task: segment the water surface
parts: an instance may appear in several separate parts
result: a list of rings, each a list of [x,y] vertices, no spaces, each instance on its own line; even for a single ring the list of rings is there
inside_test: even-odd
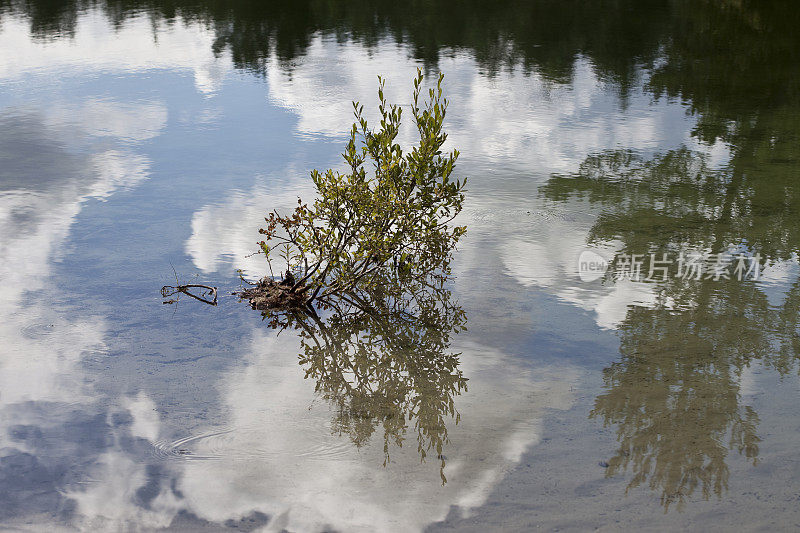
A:
[[[797,393],[800,191],[797,184],[800,102],[797,11],[789,2],[570,2],[414,3],[412,10],[390,3],[68,2],[0,1],[0,304],[0,524],[23,530],[206,530],[379,531],[562,528],[786,528],[798,525]],[[349,392],[347,379],[332,380],[327,357],[373,354],[399,361],[419,348],[406,337],[420,331],[354,322],[327,329],[324,357],[311,356],[295,331],[277,332],[229,293],[239,286],[237,268],[252,279],[267,273],[263,258],[252,256],[264,213],[312,195],[308,171],[340,166],[354,99],[372,105],[379,73],[387,79],[387,98],[407,105],[415,69],[446,74],[449,144],[462,152],[457,173],[470,179],[463,221],[469,232],[456,254],[452,297],[467,318],[465,332],[443,317],[424,346],[440,366],[381,370],[371,394]],[[692,253],[758,255],[758,276],[677,276],[676,265],[661,279],[611,279],[631,254],[673,258]],[[163,306],[158,288],[182,280],[217,285],[224,296],[216,308],[189,299]],[[608,277],[585,282],[578,276],[578,256],[587,249],[613,262]],[[366,342],[362,335],[381,326],[383,335]],[[453,387],[453,372],[469,380]]]

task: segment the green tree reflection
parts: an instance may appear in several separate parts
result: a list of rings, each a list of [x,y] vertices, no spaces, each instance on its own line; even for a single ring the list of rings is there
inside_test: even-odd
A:
[[[797,11],[785,2],[710,2],[676,3],[663,53],[646,86],[656,96],[682,99],[699,121],[693,134],[704,143],[725,143],[732,156],[724,168],[714,168],[705,156],[684,148],[644,158],[631,151],[614,151],[588,156],[575,176],[554,176],[540,191],[553,202],[581,196],[602,211],[588,240],[622,242],[622,253],[677,253],[686,247],[718,252],[733,244],[761,255],[763,261],[773,262],[791,259],[800,251],[800,189],[796,184],[800,127],[800,94],[796,72],[798,62]],[[741,397],[741,374],[756,361],[785,374],[796,369],[800,346],[798,319],[800,308],[800,278],[792,283],[779,307],[772,307],[757,282],[670,279],[655,287],[659,304],[652,308],[631,307],[619,329],[621,359],[604,370],[605,392],[597,398],[591,415],[616,428],[619,448],[609,462],[608,476],[629,468],[632,472],[629,488],[645,484],[659,493],[666,512],[673,504],[680,509],[697,490],[701,497],[719,496],[729,487],[728,453],[733,449],[755,464],[759,456],[758,415]]]
[[[755,464],[759,458],[758,414],[742,401],[741,373],[755,361],[772,367],[782,374],[792,371],[800,354],[797,317],[800,304],[800,278],[794,282],[779,309],[771,307],[760,285],[751,281],[703,279],[699,280],[670,277],[654,286],[658,304],[651,308],[631,307],[619,328],[621,359],[604,370],[605,392],[597,397],[591,416],[601,418],[607,426],[615,426],[620,447],[608,463],[608,476],[632,469],[629,489],[646,483],[660,493],[666,512],[674,502],[679,509],[697,489],[706,500],[712,494],[719,496],[728,488],[729,473],[726,461],[729,449],[737,450]],[[760,253],[765,262],[791,259],[800,249],[796,214],[800,208],[800,198],[790,175],[747,152],[734,155],[729,167],[712,169],[703,155],[684,148],[645,159],[629,151],[612,151],[588,157],[575,176],[555,176],[540,190],[546,198],[558,202],[581,196],[602,211],[590,232],[589,241],[622,242],[622,253],[669,253],[674,257],[685,248],[700,248],[720,252],[732,244]],[[757,165],[762,172],[750,172],[750,165]]]
[[[333,430],[347,436],[359,447],[369,442],[377,432],[382,434],[385,466],[390,460],[392,446],[402,447],[409,436],[414,439],[422,461],[432,454],[438,461],[442,483],[446,483],[444,449],[448,442],[447,424],[459,422],[460,416],[455,406],[455,398],[467,389],[467,379],[459,368],[459,354],[449,350],[451,336],[465,328],[466,315],[452,298],[442,279],[423,282],[403,279],[397,272],[384,272],[380,281],[358,291],[329,298],[321,303],[328,311],[321,317],[298,311],[267,311],[262,314],[273,329],[297,329],[301,340],[300,364],[305,370],[305,378],[316,380],[316,392],[334,406]]]

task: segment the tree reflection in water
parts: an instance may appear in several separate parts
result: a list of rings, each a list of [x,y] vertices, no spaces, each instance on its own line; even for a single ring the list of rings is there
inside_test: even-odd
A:
[[[782,375],[792,371],[800,354],[800,338],[797,332],[800,301],[800,279],[794,281],[779,308],[771,306],[761,284],[752,280],[686,279],[670,275],[653,286],[657,304],[651,308],[631,307],[619,329],[621,359],[604,370],[605,392],[598,396],[590,416],[602,419],[606,426],[615,426],[620,448],[608,462],[608,477],[630,468],[633,473],[627,489],[647,483],[652,490],[660,491],[665,513],[674,502],[679,510],[697,489],[704,498],[722,495],[729,483],[728,450],[735,449],[755,465],[759,457],[758,415],[752,406],[743,403],[741,384],[742,372],[756,362],[776,369]],[[772,263],[794,259],[799,247],[796,217],[790,216],[800,210],[800,193],[791,186],[792,175],[740,151],[726,168],[712,169],[701,154],[682,148],[646,160],[628,151],[612,151],[588,157],[576,176],[555,176],[540,190],[549,200],[560,201],[580,196],[602,210],[590,232],[589,242],[621,242],[620,254],[667,254],[673,258],[685,250],[706,250],[717,254],[735,245]],[[761,209],[766,198],[774,204],[770,210]],[[780,198],[772,193],[782,189]]]
[[[443,485],[447,480],[445,474],[445,447],[448,442],[447,423],[459,423],[460,416],[455,406],[455,398],[467,389],[467,379],[459,368],[459,354],[449,350],[451,336],[465,328],[466,318],[464,311],[452,299],[444,277],[433,277],[423,281],[407,279],[397,272],[387,271],[374,283],[355,292],[335,295],[320,302],[325,311],[319,316],[296,310],[262,312],[271,328],[296,330],[300,337],[299,363],[305,370],[305,377],[316,380],[316,392],[334,407],[333,431],[346,436],[358,447],[366,445],[377,431],[383,433],[384,451],[384,467],[390,460],[392,446],[402,447],[410,433],[424,462],[431,453],[436,455]]]

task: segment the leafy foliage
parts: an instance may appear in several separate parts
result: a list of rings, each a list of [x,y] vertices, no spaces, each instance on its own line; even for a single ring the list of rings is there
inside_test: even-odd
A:
[[[424,76],[419,70],[414,82],[412,113],[419,136],[419,144],[406,153],[397,142],[403,108],[388,104],[384,96],[384,81],[379,77],[379,96],[380,127],[372,130],[363,115],[363,106],[353,103],[356,120],[343,155],[350,172],[343,173],[330,169],[323,173],[315,170],[310,173],[318,194],[311,207],[300,199],[292,214],[282,215],[274,211],[266,218],[267,226],[259,230],[266,238],[259,243],[272,269],[272,262],[277,257],[286,264],[286,274],[282,283],[291,294],[303,295],[306,304],[375,284],[378,274],[402,280],[445,279],[449,274],[453,248],[467,228],[449,224],[462,210],[465,180],[451,179],[458,154],[457,150],[443,155],[442,148],[447,138],[443,128],[447,105],[442,88],[443,75],[439,75],[436,88],[429,89],[429,99],[420,107],[420,97]]]

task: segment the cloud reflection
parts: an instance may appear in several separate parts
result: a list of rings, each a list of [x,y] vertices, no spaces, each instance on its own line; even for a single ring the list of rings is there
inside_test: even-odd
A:
[[[63,255],[74,221],[89,198],[103,199],[120,190],[136,186],[149,176],[149,160],[131,151],[130,142],[153,138],[165,125],[166,108],[154,103],[120,105],[112,101],[87,100],[77,107],[77,124],[69,118],[69,109],[54,107],[49,109],[7,108],[0,111],[0,278],[4,294],[0,302],[0,336],[3,340],[3,356],[0,368],[0,491],[4,494],[0,514],[6,526],[46,512],[68,514],[70,504],[62,495],[85,484],[99,453],[113,445],[116,421],[125,406],[101,406],[81,367],[84,361],[96,357],[107,349],[104,317],[82,315],[66,308],[64,296],[69,290],[55,275],[54,263]],[[101,116],[110,127],[100,132],[96,126]],[[100,146],[93,145],[93,138],[101,134],[107,140]],[[147,433],[135,425],[135,434]]]
[[[31,75],[42,75],[50,77],[76,72],[121,72],[134,73],[149,70],[166,69],[191,73],[197,90],[207,95],[213,95],[220,87],[225,78],[232,69],[230,52],[225,50],[215,55],[213,50],[214,32],[199,22],[172,25],[162,21],[155,22],[145,15],[131,17],[119,27],[110,24],[107,17],[99,10],[90,10],[81,13],[78,17],[74,34],[68,38],[49,40],[37,39],[30,31],[30,23],[22,16],[4,16],[0,30],[0,50],[14,50],[14,54],[0,54],[0,79],[7,83]]]

